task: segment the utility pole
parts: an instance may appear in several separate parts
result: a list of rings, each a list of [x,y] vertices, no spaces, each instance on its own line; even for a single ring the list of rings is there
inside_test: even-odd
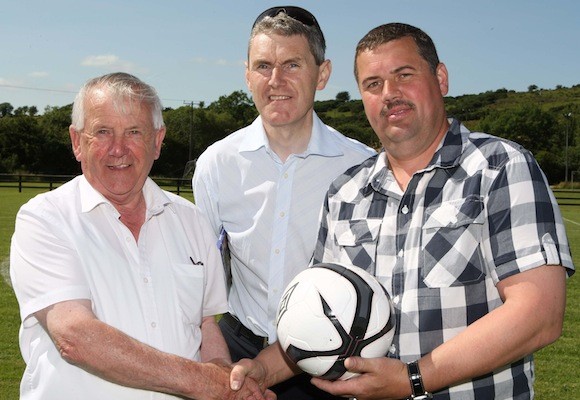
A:
[[[565,146],[565,187],[567,186],[568,178],[568,157],[569,137],[569,133],[572,114],[571,112],[566,113],[568,114],[564,114],[565,118],[570,121],[566,125]]]
[[[193,100],[188,102],[184,101],[184,105],[188,105],[191,107],[190,122],[189,146],[188,153],[188,161],[191,161],[193,157],[193,131],[194,111],[193,111],[195,102],[194,104]]]

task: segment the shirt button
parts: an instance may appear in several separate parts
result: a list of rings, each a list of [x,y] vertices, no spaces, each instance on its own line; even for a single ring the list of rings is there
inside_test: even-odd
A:
[[[146,278],[143,278],[143,282],[147,284],[149,282],[148,278],[144,277]]]
[[[151,325],[152,328],[156,328],[157,325],[156,322],[152,322]]]
[[[400,300],[400,296],[398,295],[396,296],[394,296],[392,300],[393,302],[393,304],[398,304]]]
[[[400,249],[398,253],[397,252],[397,257],[403,257],[404,253],[403,249]]]
[[[288,178],[288,174],[286,173],[285,172],[283,176],[285,180],[286,179]]]
[[[275,251],[275,254],[279,254],[280,252],[280,250],[279,249],[275,249],[274,253]]]
[[[404,205],[401,211],[402,211],[402,213],[406,215],[407,213],[408,215],[409,209],[407,205]]]
[[[131,240],[131,238],[130,237],[126,237],[126,242],[130,242]]]
[[[389,353],[394,354],[396,353],[396,345],[392,344],[389,349]]]
[[[285,215],[285,213],[284,212],[280,212],[280,216],[282,219]]]

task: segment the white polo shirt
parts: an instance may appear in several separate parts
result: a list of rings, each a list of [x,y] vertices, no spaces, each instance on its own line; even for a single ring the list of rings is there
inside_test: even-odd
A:
[[[37,196],[22,207],[17,216],[16,227],[11,246],[11,276],[21,312],[20,348],[27,366],[21,384],[21,399],[63,400],[70,399],[165,399],[174,397],[120,386],[101,379],[63,360],[48,335],[32,314],[58,302],[76,299],[90,299],[96,317],[136,339],[160,350],[198,361],[201,338],[200,326],[203,317],[224,312],[227,308],[224,276],[215,236],[206,220],[193,203],[162,190],[149,178],[143,189],[147,205],[146,218],[137,243],[128,228],[120,222],[117,210],[80,175],[56,190]]]

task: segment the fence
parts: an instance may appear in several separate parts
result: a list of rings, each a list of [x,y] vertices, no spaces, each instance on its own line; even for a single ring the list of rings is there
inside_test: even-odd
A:
[[[23,189],[45,189],[52,190],[75,177],[72,175],[45,175],[23,174],[0,174],[0,187],[17,188],[21,193]],[[183,192],[191,192],[191,180],[188,178],[165,178],[151,177],[157,184],[164,189],[179,195]]]
[[[22,174],[0,174],[0,187],[12,187],[17,188],[21,193],[23,189],[45,189],[52,190],[73,178],[75,175],[44,175]],[[173,178],[151,177],[161,188],[179,195],[183,192],[188,194],[192,191],[190,178]],[[580,190],[570,189],[553,189],[559,205],[574,206],[580,206]]]

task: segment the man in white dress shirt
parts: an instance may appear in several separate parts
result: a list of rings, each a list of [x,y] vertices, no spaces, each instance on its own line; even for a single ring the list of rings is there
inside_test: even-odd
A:
[[[260,116],[250,125],[213,144],[199,157],[193,179],[193,187],[196,204],[206,213],[215,232],[226,236],[231,254],[231,288],[229,294],[229,310],[219,322],[234,361],[254,356],[268,344],[276,341],[275,314],[282,292],[293,277],[307,267],[314,250],[323,200],[331,181],[352,166],[360,163],[375,153],[372,149],[341,134],[321,121],[313,110],[315,92],[325,87],[331,73],[331,62],[324,58],[325,48],[324,36],[314,16],[300,7],[275,7],[265,11],[256,19],[250,35],[246,73],[246,81]],[[334,398],[310,385],[308,376],[304,375],[273,389],[281,400],[319,399]]]
[[[207,220],[191,202],[160,189],[148,176],[154,161],[158,158],[165,133],[161,103],[154,89],[128,73],[114,73],[90,80],[80,91],[74,103],[70,134],[74,154],[84,173],[54,191],[38,195],[19,210],[11,246],[11,275],[21,314],[20,346],[26,367],[21,384],[20,399],[25,400],[99,400],[104,399],[127,400],[183,398],[208,399],[231,399],[256,394],[253,399],[263,397],[254,382],[240,394],[228,391],[229,368],[219,366],[230,361],[228,351],[214,317],[226,310],[226,288],[220,256]],[[202,362],[219,359],[219,364]]]

